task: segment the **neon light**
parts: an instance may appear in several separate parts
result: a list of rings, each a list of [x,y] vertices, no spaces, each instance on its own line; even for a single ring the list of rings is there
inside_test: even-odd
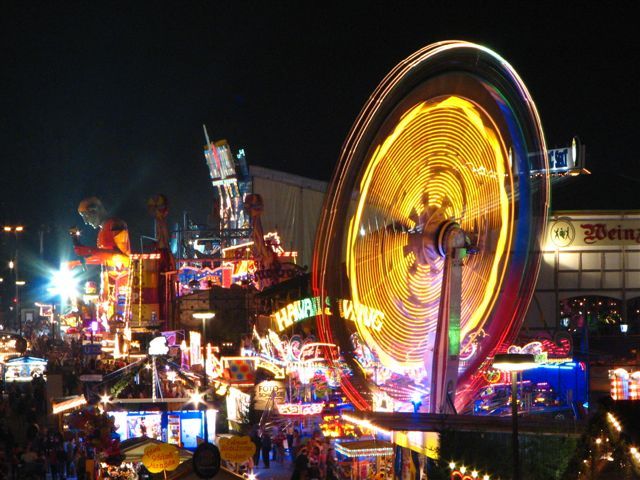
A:
[[[189,333],[189,361],[190,365],[202,365],[201,342],[201,335],[199,332],[191,331]]]
[[[283,403],[277,405],[278,412],[282,415],[287,416],[302,416],[319,415],[322,411],[324,407],[324,403],[312,403],[308,404],[296,403]]]
[[[320,297],[314,297],[297,300],[289,304],[272,314],[272,318],[276,321],[278,333],[295,324],[302,321],[323,314],[330,315],[330,302],[328,298],[323,302],[320,301]],[[381,311],[366,305],[359,304],[359,306],[350,300],[340,299],[336,301],[341,318],[359,323],[370,329],[377,331],[381,330],[384,320],[384,313]]]

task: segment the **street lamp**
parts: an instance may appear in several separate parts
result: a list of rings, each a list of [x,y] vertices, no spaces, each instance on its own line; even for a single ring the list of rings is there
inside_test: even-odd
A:
[[[15,297],[16,325],[18,325],[20,335],[22,335],[22,324],[20,314],[19,270],[18,269],[19,246],[18,235],[24,231],[24,226],[18,225],[5,225],[2,230],[6,233],[13,233],[15,237],[15,252],[14,259],[9,263],[10,269],[14,270],[15,290]]]
[[[193,318],[202,320],[202,334],[204,349],[204,378],[203,376],[204,384],[203,399],[205,404],[204,421],[204,431],[205,443],[208,443],[208,432],[207,409],[208,406],[207,401],[208,381],[207,374],[206,341],[206,321],[215,318],[215,312],[204,311],[206,312],[197,312],[192,314]]]
[[[507,354],[496,354],[493,361],[493,367],[499,370],[511,373],[512,381],[511,401],[512,417],[512,434],[513,464],[513,480],[521,480],[519,453],[518,422],[517,384],[518,372],[537,367],[534,355],[530,354],[509,353]]]

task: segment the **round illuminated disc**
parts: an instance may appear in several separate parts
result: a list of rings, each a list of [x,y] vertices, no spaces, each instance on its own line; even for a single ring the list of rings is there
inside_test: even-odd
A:
[[[427,394],[442,288],[444,261],[438,239],[445,222],[456,222],[465,233],[470,254],[462,260],[462,288],[460,301],[460,361],[457,405],[467,401],[481,382],[479,372],[488,357],[516,335],[528,305],[539,266],[539,235],[546,215],[548,192],[546,149],[537,113],[522,81],[505,61],[488,49],[464,42],[445,42],[427,47],[402,62],[386,77],[365,106],[348,137],[328,193],[317,237],[314,268],[314,286],[322,297],[351,299],[353,305],[350,315],[334,310],[333,315],[318,317],[318,333],[323,341],[338,342],[352,369],[352,376],[345,376],[342,387],[358,408],[370,408],[371,400],[363,386],[402,402],[415,392]]]

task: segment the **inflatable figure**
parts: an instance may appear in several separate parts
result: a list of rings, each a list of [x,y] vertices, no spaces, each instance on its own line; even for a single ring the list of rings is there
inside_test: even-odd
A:
[[[125,268],[129,266],[130,246],[127,224],[122,220],[115,218],[109,218],[101,201],[95,197],[90,197],[81,201],[78,208],[78,212],[86,224],[99,230],[96,242],[96,247],[81,246],[78,242],[74,242],[74,250],[76,254],[84,258],[84,264],[98,264],[116,268]]]
[[[101,265],[101,273],[100,306],[99,304],[98,318],[108,331],[108,322],[116,317],[122,317],[124,304],[119,298],[126,298],[131,252],[127,224],[120,219],[108,217],[107,213],[101,201],[95,197],[90,197],[81,201],[78,208],[78,212],[86,224],[99,230],[95,247],[81,245],[79,241],[79,230],[75,228],[70,231],[73,237],[75,253],[82,258],[81,264]],[[70,262],[69,267],[76,267],[79,262]]]

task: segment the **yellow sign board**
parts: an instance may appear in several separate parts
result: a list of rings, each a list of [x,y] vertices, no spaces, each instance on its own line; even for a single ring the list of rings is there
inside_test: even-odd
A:
[[[176,446],[168,444],[160,444],[156,445],[152,445],[145,448],[142,460],[143,465],[152,473],[158,473],[164,471],[171,471],[176,469],[180,463],[179,452]]]
[[[256,448],[254,444],[249,436],[236,436],[227,438],[223,437],[218,440],[218,444],[220,453],[222,459],[232,462],[240,463],[245,461],[254,455]]]

